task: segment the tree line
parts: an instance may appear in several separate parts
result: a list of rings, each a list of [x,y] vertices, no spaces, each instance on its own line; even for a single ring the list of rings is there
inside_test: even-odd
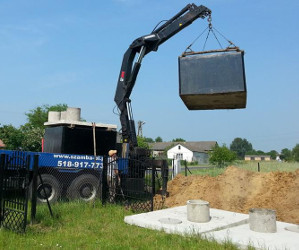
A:
[[[10,124],[8,125],[0,125],[0,138],[6,146],[6,149],[11,150],[20,150],[40,152],[41,150],[45,127],[44,124],[47,120],[49,111],[66,111],[68,107],[67,104],[58,104],[53,106],[47,105],[39,106],[25,113],[27,122],[23,125],[17,128]],[[211,163],[215,162],[216,164],[223,165],[227,162],[231,162],[237,159],[243,160],[245,155],[269,155],[274,160],[278,155],[282,161],[299,161],[299,144],[295,145],[295,147],[291,149],[285,148],[279,152],[272,150],[268,152],[264,152],[260,150],[255,150],[250,142],[246,139],[237,137],[232,142],[228,148],[225,144],[221,146],[217,145],[211,152],[210,159]],[[159,136],[154,139],[147,137],[138,137],[138,145],[141,147],[149,148],[149,143],[159,142],[163,142],[163,138]],[[174,138],[171,142],[185,142],[184,138]]]
[[[264,152],[260,150],[253,149],[252,144],[244,138],[243,139],[238,137],[233,140],[229,148],[225,144],[221,146],[216,145],[210,153],[209,162],[214,165],[221,167],[225,166],[229,164],[238,159],[240,160],[244,160],[245,155],[269,155],[274,161],[278,155],[280,160],[289,161],[295,161],[299,162],[299,143],[291,150],[286,148],[282,149],[280,153],[275,150],[272,150],[268,152]]]
[[[297,144],[291,149],[285,148],[280,151],[282,152],[277,152],[276,150],[272,150],[268,152],[265,152],[261,150],[257,150],[253,149],[252,144],[245,139],[246,138],[243,139],[238,137],[234,139],[230,145],[230,150],[236,153],[238,159],[244,159],[245,155],[268,155],[274,160],[278,155],[281,160],[290,161],[299,161],[299,144]]]
[[[40,106],[26,113],[25,112],[27,122],[19,127],[18,128],[10,124],[8,125],[4,125],[0,124],[0,138],[3,142],[5,144],[5,148],[9,150],[22,150],[27,151],[40,152],[42,148],[42,140],[44,133],[45,128],[44,124],[48,119],[48,111],[66,111],[68,106],[65,104],[52,105],[54,106],[44,105]]]

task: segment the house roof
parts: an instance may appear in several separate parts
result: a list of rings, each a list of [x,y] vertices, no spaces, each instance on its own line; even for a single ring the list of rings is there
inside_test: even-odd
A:
[[[211,150],[217,143],[216,141],[196,141],[194,142],[166,142],[150,143],[151,149],[158,151],[162,151],[166,149],[165,148],[169,147],[173,147],[177,145],[181,145],[194,152],[206,152]]]
[[[149,143],[150,148],[157,151],[161,151],[165,150],[165,148],[177,145],[179,143],[173,142],[159,142],[155,143]]]
[[[6,146],[0,138],[0,148],[4,148]]]

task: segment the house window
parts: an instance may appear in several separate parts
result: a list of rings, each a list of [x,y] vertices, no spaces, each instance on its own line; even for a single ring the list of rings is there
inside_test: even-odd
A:
[[[183,154],[179,153],[180,154],[176,154],[176,159],[180,160],[183,159]]]
[[[250,157],[250,160],[255,160],[255,157]]]
[[[265,157],[261,157],[262,162],[264,159],[265,161]]]
[[[180,144],[178,147],[179,151],[181,148]]]

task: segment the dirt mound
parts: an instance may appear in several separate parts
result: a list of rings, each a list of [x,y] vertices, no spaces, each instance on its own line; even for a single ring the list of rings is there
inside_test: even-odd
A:
[[[194,175],[186,177],[178,174],[173,180],[168,183],[168,189],[169,195],[164,202],[164,206],[171,207],[185,205],[187,200],[196,199],[202,199],[210,202],[210,208],[214,208],[243,213],[248,213],[250,208],[266,208],[276,210],[277,220],[282,221],[299,224],[299,169],[295,172],[279,172],[261,173],[253,172],[234,167],[228,167],[222,175],[215,177]],[[162,199],[155,196],[156,204]]]

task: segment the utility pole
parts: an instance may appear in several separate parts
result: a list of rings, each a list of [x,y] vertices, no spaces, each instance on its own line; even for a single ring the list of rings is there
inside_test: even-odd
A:
[[[146,123],[143,121],[138,121],[138,131],[137,135],[141,137],[143,137],[142,126]]]

